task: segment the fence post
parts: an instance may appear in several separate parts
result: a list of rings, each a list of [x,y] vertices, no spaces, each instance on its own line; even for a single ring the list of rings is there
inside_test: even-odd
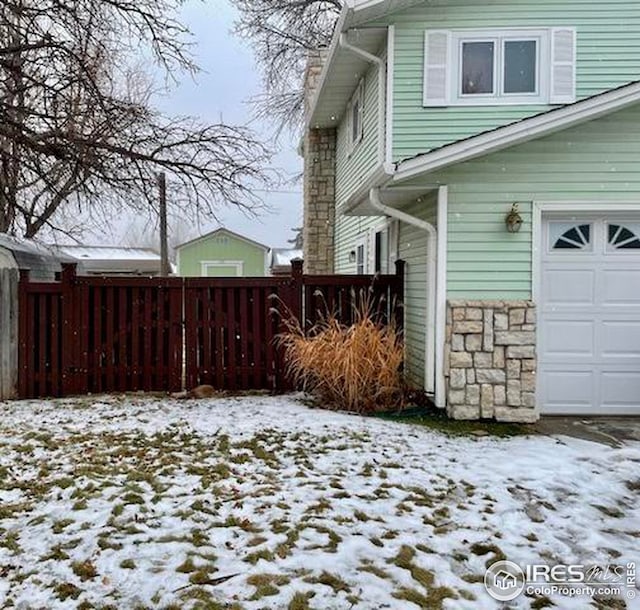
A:
[[[29,345],[27,312],[28,304],[28,296],[27,287],[30,281],[30,269],[21,269],[19,273],[18,298],[18,391],[19,397],[24,398],[29,397],[28,370],[28,350],[34,347]]]
[[[396,279],[394,287],[394,294],[390,300],[395,314],[395,320],[397,329],[402,330],[404,325],[404,304],[405,296],[404,292],[405,276],[406,262],[401,259],[397,259],[395,262]]]
[[[14,398],[16,394],[18,374],[18,346],[17,342],[18,306],[18,271],[13,268],[0,269],[0,400]]]
[[[303,302],[304,293],[303,272],[303,259],[294,259],[292,262],[292,282],[291,289],[292,295],[291,302],[289,305],[291,312],[300,323],[301,327],[304,328],[305,323],[304,319]]]
[[[76,356],[78,348],[78,329],[80,320],[77,318],[75,304],[74,293],[76,274],[76,264],[63,263],[60,277],[62,285],[61,313],[62,321],[61,348],[62,396],[68,396],[76,393]]]

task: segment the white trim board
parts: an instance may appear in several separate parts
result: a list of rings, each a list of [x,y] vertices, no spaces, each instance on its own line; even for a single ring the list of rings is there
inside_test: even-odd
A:
[[[236,277],[242,277],[244,269],[244,261],[234,260],[213,260],[211,261],[200,261],[201,271],[203,277],[217,277],[215,276],[208,276],[206,272],[209,267],[213,268],[228,267],[236,267]]]
[[[445,355],[446,327],[447,285],[447,258],[448,236],[448,186],[444,185],[438,188],[437,219],[437,233],[438,237],[437,244],[436,273],[436,305],[435,370],[435,405],[439,408],[446,408]]]
[[[532,271],[531,298],[533,302],[537,304],[537,300],[540,293],[541,271],[541,255],[543,239],[542,227],[543,215],[551,213],[574,213],[578,214],[587,213],[608,213],[640,212],[640,200],[633,202],[600,201],[596,202],[542,201],[534,201],[532,205],[532,231],[531,235],[532,251]]]
[[[386,82],[385,132],[384,155],[384,163],[388,164],[392,163],[393,149],[393,101],[394,81],[395,59],[395,25],[390,25],[388,29],[387,44],[387,59]]]
[[[406,180],[438,170],[519,144],[545,136],[601,117],[634,104],[640,102],[640,81],[621,88],[591,97],[576,103],[525,119],[494,130],[480,134],[398,163],[393,178],[394,183]]]

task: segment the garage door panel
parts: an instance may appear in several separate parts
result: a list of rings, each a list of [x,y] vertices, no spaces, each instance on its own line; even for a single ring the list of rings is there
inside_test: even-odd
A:
[[[572,216],[565,224],[573,226],[582,223],[591,227],[587,242],[581,245],[576,242],[571,251],[563,251],[552,238],[553,225],[563,224],[556,218],[551,225],[545,220],[546,245],[542,254],[541,285],[539,308],[538,350],[539,358],[538,394],[543,412],[558,414],[640,414],[640,250],[623,249],[618,242],[621,234],[619,228],[612,232],[612,220],[603,214],[601,218]],[[633,226],[640,228],[640,217]],[[622,224],[631,226],[629,218]]]
[[[545,376],[545,381],[542,399],[543,403],[547,409],[559,410],[563,407],[581,408],[588,410],[593,406],[594,384],[594,372],[590,370],[569,370],[565,369],[549,370],[542,369],[541,373]]]
[[[544,337],[545,353],[549,360],[573,358],[592,358],[595,350],[595,325],[593,320],[575,320],[559,318],[547,321],[543,328]]]
[[[617,270],[605,269],[602,272],[602,280],[601,303],[605,305],[626,306],[633,306],[640,307],[640,270],[616,269]]]
[[[640,321],[625,319],[624,320],[606,321],[602,322],[601,327],[601,354],[604,359],[620,359],[627,360],[632,359],[640,361]]]
[[[545,280],[546,288],[544,301],[546,306],[589,305],[594,303],[595,285],[595,272],[591,270],[566,268],[568,269],[547,269],[545,276]]]
[[[611,372],[603,371],[601,374],[600,384],[601,390],[601,404],[606,414],[606,410],[612,410],[621,407],[637,407],[640,399],[640,372],[636,371],[621,371]]]

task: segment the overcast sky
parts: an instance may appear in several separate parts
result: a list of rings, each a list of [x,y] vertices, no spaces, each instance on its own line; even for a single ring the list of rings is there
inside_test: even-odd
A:
[[[218,122],[221,118],[228,124],[244,124],[251,120],[252,112],[247,100],[260,92],[260,78],[247,44],[230,33],[234,18],[234,10],[226,0],[189,0],[183,10],[183,20],[194,34],[196,45],[193,52],[202,71],[194,80],[186,76],[178,87],[173,87],[168,96],[158,100],[158,105],[168,114],[197,116],[208,122]],[[221,209],[219,216],[226,227],[272,247],[287,247],[287,242],[293,235],[291,228],[302,225],[302,205],[301,182],[282,187],[282,192],[258,193],[273,210],[256,218],[248,218],[237,210]],[[297,144],[292,141],[272,163],[293,178],[301,172],[302,162],[295,149]],[[189,233],[202,234],[218,227],[218,222],[205,220],[200,227],[181,227],[180,236]],[[124,227],[118,227],[110,241],[118,242],[125,231]],[[266,125],[253,125],[266,137],[270,132]]]

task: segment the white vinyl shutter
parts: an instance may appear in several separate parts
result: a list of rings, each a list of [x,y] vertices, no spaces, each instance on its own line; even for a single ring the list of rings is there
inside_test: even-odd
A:
[[[553,28],[551,32],[551,84],[550,103],[555,104],[569,104],[576,101],[576,30],[572,28]]]
[[[423,102],[424,107],[445,106],[449,105],[450,40],[451,36],[449,31],[437,30],[425,31],[424,85]]]

